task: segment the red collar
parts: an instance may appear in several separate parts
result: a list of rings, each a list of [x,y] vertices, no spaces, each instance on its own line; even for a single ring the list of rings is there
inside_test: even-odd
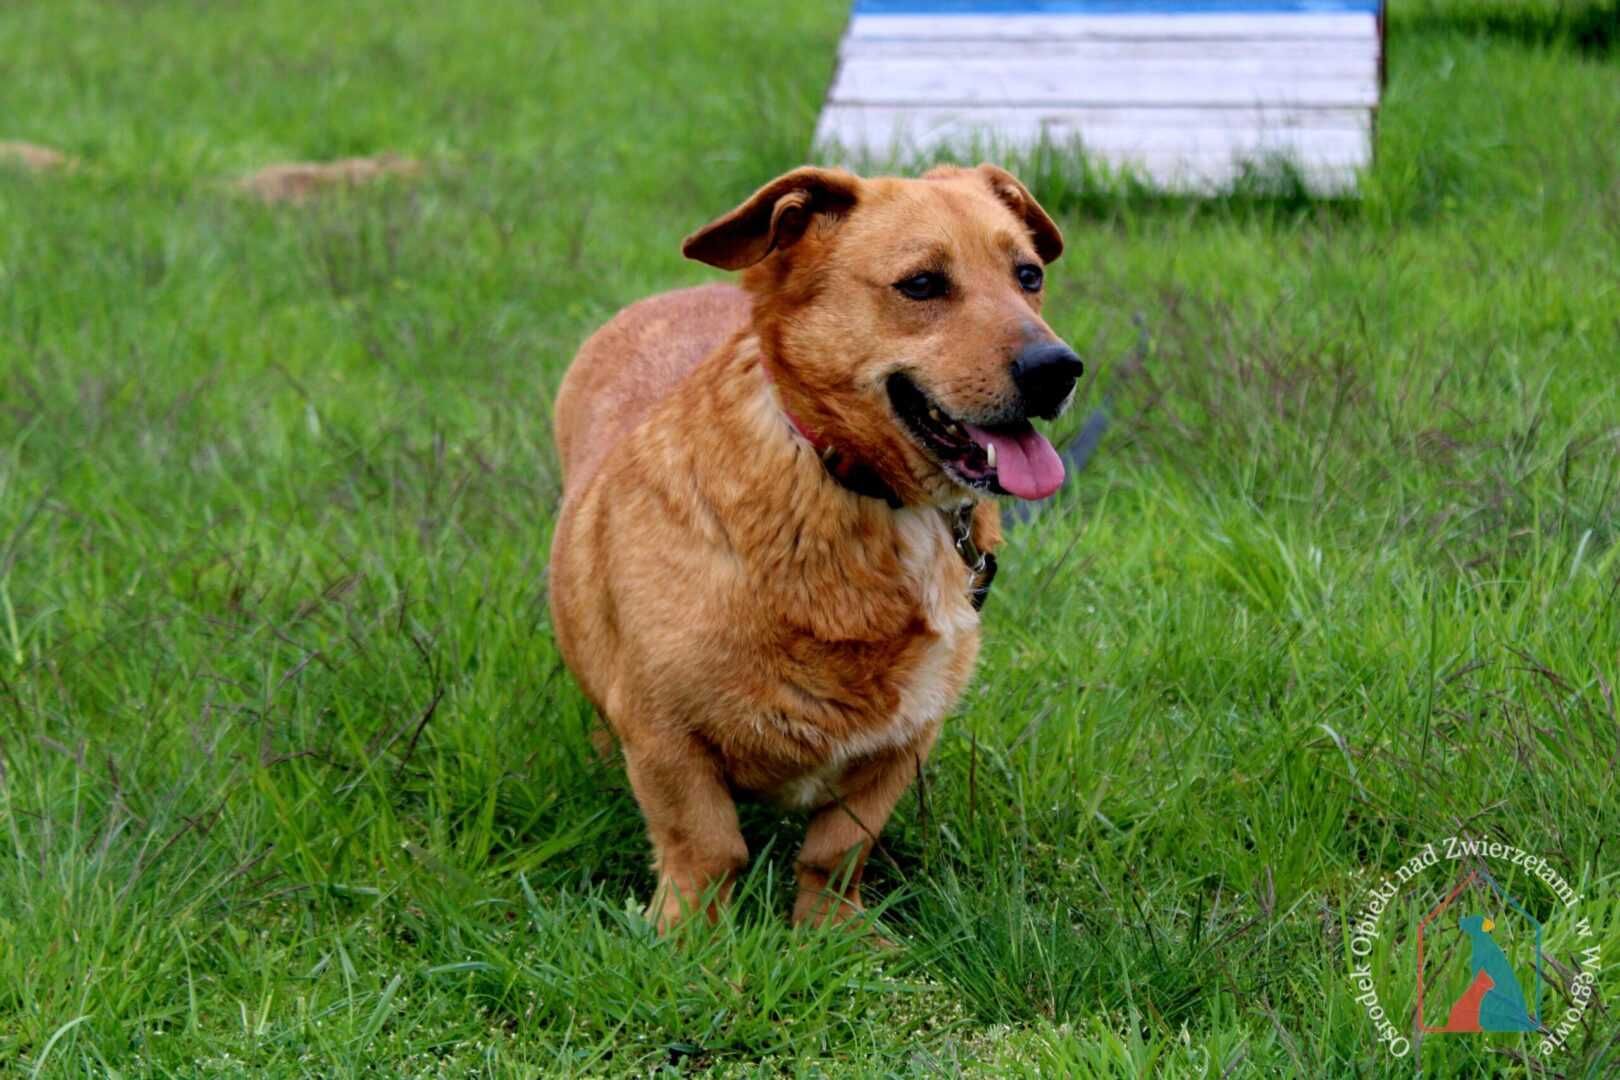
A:
[[[776,398],[783,415],[796,432],[814,449],[827,473],[840,485],[855,494],[884,500],[891,508],[899,509],[902,504],[894,491],[869,465],[852,455],[845,454],[807,425],[782,403],[778,392]],[[972,537],[972,504],[965,504],[954,512],[941,511],[951,532],[955,549],[969,571],[969,599],[974,609],[979,610],[985,601],[997,568],[994,553],[980,552]],[[761,357],[761,369],[768,383],[775,389],[776,381],[769,365]]]
[[[778,404],[783,414],[793,428],[817,451],[818,455],[826,453],[831,446],[812,429],[805,424],[792,412],[786,406],[781,404],[778,396]]]
[[[840,485],[855,494],[883,500],[892,508],[898,509],[902,504],[896,493],[870,465],[858,458],[841,450],[803,422],[783,403],[778,391],[777,403],[788,422],[814,449],[827,473]],[[761,368],[768,382],[775,388],[777,383],[769,364],[762,359]]]

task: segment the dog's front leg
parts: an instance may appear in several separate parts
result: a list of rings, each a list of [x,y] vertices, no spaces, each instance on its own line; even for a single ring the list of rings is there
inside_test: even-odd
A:
[[[718,916],[717,905],[727,899],[736,875],[746,863],[749,853],[740,831],[736,808],[717,759],[704,747],[687,737],[640,744],[627,740],[624,749],[629,780],[645,818],[654,852],[658,886],[648,910],[648,919],[655,919],[660,934],[668,931],[686,914],[708,901],[705,912],[711,922]]]
[[[794,926],[807,921],[817,926],[827,921],[842,922],[863,914],[860,887],[865,862],[901,796],[912,782],[932,746],[934,732],[918,742],[871,758],[852,769],[841,781],[842,799],[818,811],[812,818],[794,868],[799,888],[792,918]]]

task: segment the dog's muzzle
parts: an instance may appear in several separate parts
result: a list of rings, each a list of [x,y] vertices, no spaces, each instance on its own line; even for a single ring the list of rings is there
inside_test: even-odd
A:
[[[1024,346],[1015,357],[1012,366],[1012,378],[1024,402],[1026,415],[1047,420],[1054,418],[1068,399],[1084,370],[1082,362],[1072,349],[1060,341],[1047,341]]]

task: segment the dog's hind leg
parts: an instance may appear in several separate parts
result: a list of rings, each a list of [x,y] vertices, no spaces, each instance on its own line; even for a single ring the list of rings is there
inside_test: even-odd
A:
[[[842,799],[818,811],[809,823],[804,844],[794,864],[799,889],[792,918],[793,924],[839,922],[859,917],[864,911],[859,890],[865,862],[898,801],[913,780],[932,746],[933,732],[919,743],[887,752],[855,767],[841,781]]]
[[[717,906],[728,898],[734,879],[747,862],[748,851],[740,830],[736,808],[718,762],[707,750],[690,739],[670,739],[648,746],[626,741],[623,747],[629,779],[645,818],[654,851],[658,885],[647,915],[656,921],[660,933],[669,931],[684,915],[702,906],[711,922],[717,917]]]

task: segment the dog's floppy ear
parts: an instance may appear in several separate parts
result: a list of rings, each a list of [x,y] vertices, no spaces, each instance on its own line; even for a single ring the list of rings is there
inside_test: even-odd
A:
[[[859,178],[844,170],[802,166],[767,183],[739,207],[685,238],[682,251],[689,258],[727,270],[742,270],[759,262],[775,250],[788,247],[802,235],[815,214],[845,211],[856,202]]]
[[[1024,221],[1032,236],[1038,255],[1045,264],[1057,260],[1063,251],[1063,240],[1060,230],[1022,183],[1008,171],[992,164],[982,164],[975,170],[988,184],[997,197]]]

